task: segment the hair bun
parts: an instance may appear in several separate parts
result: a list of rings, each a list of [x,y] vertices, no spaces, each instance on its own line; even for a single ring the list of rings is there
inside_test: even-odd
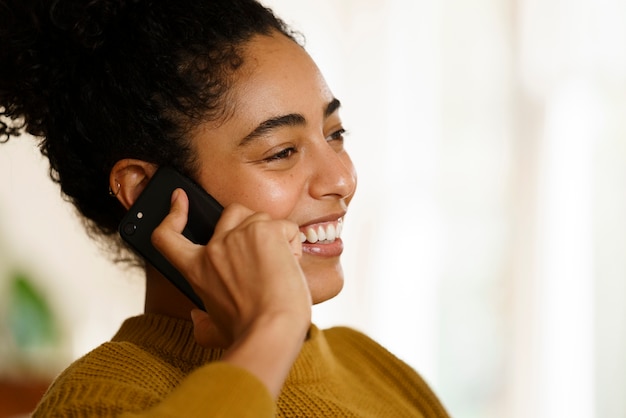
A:
[[[54,25],[60,29],[69,33],[75,43],[85,48],[93,50],[103,45],[106,37],[107,32],[114,31],[124,24],[132,24],[132,18],[126,15],[129,5],[138,2],[131,0],[93,0],[89,1],[65,0],[55,0],[50,9],[50,18]]]
[[[57,93],[67,85],[66,81],[81,71],[92,59],[97,50],[105,45],[105,39],[123,40],[123,25],[132,22],[132,17],[125,16],[128,6],[138,2],[133,0],[0,0],[0,116],[4,116],[0,122],[0,141],[5,141],[25,125],[27,131],[36,136],[46,135],[45,128],[51,106]],[[109,31],[117,35],[107,37]],[[6,118],[13,120],[12,125]]]

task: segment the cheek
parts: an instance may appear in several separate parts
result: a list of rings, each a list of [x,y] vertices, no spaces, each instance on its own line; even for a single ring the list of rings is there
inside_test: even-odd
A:
[[[300,190],[296,184],[287,182],[274,182],[268,181],[257,185],[252,193],[254,193],[250,203],[252,209],[269,213],[273,218],[278,219],[288,218],[298,203],[300,195]]]
[[[288,218],[297,206],[300,198],[302,189],[299,182],[292,178],[284,179],[274,179],[257,175],[255,176],[245,176],[237,178],[231,178],[227,181],[222,182],[218,185],[214,183],[212,188],[207,186],[207,190],[213,189],[213,192],[209,191],[222,205],[226,206],[232,203],[238,203],[243,205],[254,211],[268,213],[272,218],[279,219]]]

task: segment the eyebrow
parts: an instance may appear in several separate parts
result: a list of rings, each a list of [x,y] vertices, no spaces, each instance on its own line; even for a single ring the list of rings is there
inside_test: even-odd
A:
[[[295,114],[290,114],[273,117],[262,122],[253,130],[242,139],[239,144],[241,146],[245,145],[255,139],[265,135],[274,130],[283,127],[287,127],[304,126],[306,123],[306,118],[301,114],[293,113]],[[335,98],[328,104],[324,110],[324,118],[327,118],[340,108],[341,104],[339,100]]]

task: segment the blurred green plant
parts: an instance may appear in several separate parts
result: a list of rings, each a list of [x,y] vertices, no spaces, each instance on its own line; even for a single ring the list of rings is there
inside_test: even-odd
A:
[[[45,287],[38,287],[39,282],[27,273],[29,269],[19,268],[11,268],[0,276],[0,381],[48,381],[58,374],[70,361],[71,350],[67,336],[63,331],[58,312],[45,291]]]
[[[8,315],[8,326],[12,337],[18,349],[28,351],[57,344],[59,338],[59,333],[53,312],[44,296],[34,286],[31,281],[25,273],[19,271],[14,273],[10,279]]]

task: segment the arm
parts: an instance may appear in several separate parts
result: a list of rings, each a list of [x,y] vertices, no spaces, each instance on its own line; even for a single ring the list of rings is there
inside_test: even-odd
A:
[[[253,212],[239,205],[232,205],[224,210],[211,241],[205,246],[193,244],[181,234],[186,222],[188,202],[185,193],[178,189],[173,195],[171,212],[153,234],[153,244],[190,282],[207,307],[207,314],[194,312],[194,321],[198,342],[207,346],[221,346],[227,348],[223,361],[248,371],[262,382],[273,397],[277,398],[288,373],[300,350],[310,324],[311,312],[311,299],[306,280],[299,264],[301,253],[298,225],[282,220],[273,220],[267,215]]]
[[[301,348],[310,324],[311,298],[298,262],[300,247],[297,227],[287,222],[273,220],[240,207],[230,207],[225,210],[210,245],[197,247],[180,234],[186,222],[187,202],[184,193],[174,194],[171,213],[153,235],[155,244],[190,281],[209,312],[192,311],[196,341],[208,347],[226,347],[221,361],[205,365],[186,376],[133,344],[106,344],[68,368],[43,398],[34,416],[44,416],[161,417],[189,416],[258,417],[274,417],[275,402],[290,369]]]
[[[218,362],[198,369],[191,374],[164,399],[151,408],[137,413],[127,413],[120,415],[120,418],[139,418],[146,417],[155,418],[194,417],[271,418],[275,417],[275,402],[262,383],[244,370],[221,362]]]

